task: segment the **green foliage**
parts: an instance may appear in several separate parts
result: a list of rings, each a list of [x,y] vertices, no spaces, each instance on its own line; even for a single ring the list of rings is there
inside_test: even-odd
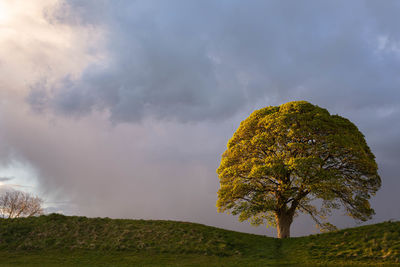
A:
[[[239,220],[249,220],[255,224],[267,223],[276,226],[276,219],[283,215],[289,218],[289,227],[293,217],[299,212],[308,213],[321,228],[333,229],[332,224],[321,222],[335,209],[344,208],[349,216],[362,221],[369,220],[374,213],[368,200],[380,188],[381,182],[374,157],[362,134],[352,122],[337,115],[330,115],[327,110],[304,101],[288,102],[278,107],[268,107],[255,111],[245,120],[241,124],[228,143],[227,150],[223,153],[221,163],[217,170],[220,180],[217,205],[219,211],[239,215]],[[315,199],[323,199],[322,205],[319,210],[313,204]]]
[[[123,220],[102,218],[70,217],[54,214],[53,215],[9,220],[0,219],[0,266],[170,266],[274,266],[279,265],[302,266],[324,266],[363,265],[367,266],[378,265],[399,266],[400,258],[400,222],[389,222],[343,230],[329,233],[281,240],[273,238],[229,231],[192,223],[167,221]]]

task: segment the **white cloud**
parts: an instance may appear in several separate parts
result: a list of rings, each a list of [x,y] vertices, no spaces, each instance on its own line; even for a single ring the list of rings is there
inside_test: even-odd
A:
[[[51,0],[34,0],[30,1],[16,0],[2,0],[2,10],[0,24],[0,97],[7,98],[26,96],[32,85],[40,81],[45,81],[50,85],[57,83],[62,78],[68,76],[72,78],[80,76],[83,69],[88,65],[104,57],[101,44],[104,33],[98,28],[64,24],[50,19],[52,12],[58,9],[63,2]]]

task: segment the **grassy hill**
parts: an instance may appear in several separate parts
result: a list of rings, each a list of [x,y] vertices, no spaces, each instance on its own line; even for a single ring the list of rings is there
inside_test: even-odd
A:
[[[44,216],[9,220],[0,218],[0,266],[22,265],[43,266],[77,265],[88,266],[203,266],[229,266],[308,265],[379,265],[400,265],[400,222],[388,222],[354,228],[323,234],[280,240],[274,238],[230,231],[193,223],[170,221],[131,220],[63,216],[58,214]]]

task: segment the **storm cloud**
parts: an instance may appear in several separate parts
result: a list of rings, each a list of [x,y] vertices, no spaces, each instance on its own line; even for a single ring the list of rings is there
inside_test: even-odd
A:
[[[2,182],[9,181],[13,179],[13,177],[0,177],[0,182]]]
[[[37,89],[31,93],[30,102],[34,105],[43,105],[45,97],[53,109],[64,114],[86,114],[94,110],[108,110],[112,120],[137,122],[146,116],[177,119],[183,121],[216,120],[228,118],[251,103],[261,104],[278,103],[295,98],[305,98],[329,107],[338,105],[342,108],[359,109],[366,105],[379,107],[395,105],[399,99],[397,91],[399,80],[396,76],[399,65],[399,35],[395,26],[400,21],[394,11],[399,8],[397,1],[388,1],[378,6],[374,1],[340,1],[333,3],[314,1],[292,3],[279,1],[170,1],[120,1],[116,2],[102,1],[66,1],[51,18],[65,24],[81,24],[87,27],[101,27],[107,37],[104,44],[106,59],[88,66],[79,78],[73,80],[66,76],[63,82],[51,90],[50,96],[44,95],[37,97]]]
[[[215,206],[218,179],[215,172],[226,143],[240,123],[256,108],[302,99],[326,108],[332,113],[347,117],[360,128],[376,156],[383,182],[382,188],[372,202],[377,214],[374,220],[400,219],[400,210],[386,208],[394,202],[399,202],[397,168],[400,157],[400,125],[398,121],[400,113],[400,33],[398,29],[400,5],[397,1],[304,1],[298,2],[270,1],[105,1],[34,1],[30,8],[36,12],[15,13],[19,19],[9,20],[0,31],[0,90],[0,164],[5,167],[20,162],[29,166],[32,178],[37,182],[37,191],[50,200],[64,200],[71,204],[68,213],[101,216],[187,220],[251,232],[264,233],[264,229],[253,229],[237,223],[233,217],[217,214]],[[293,231],[295,235],[313,232],[308,220],[302,216],[295,223]],[[333,220],[340,226],[352,225],[349,220],[339,215]]]

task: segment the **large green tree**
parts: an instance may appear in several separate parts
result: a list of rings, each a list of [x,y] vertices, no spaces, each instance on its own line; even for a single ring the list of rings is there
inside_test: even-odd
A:
[[[219,212],[227,212],[239,216],[240,221],[249,220],[256,225],[265,223],[277,227],[278,238],[290,237],[290,227],[294,217],[299,213],[308,213],[321,229],[331,229],[335,227],[325,219],[335,209],[345,208],[347,215],[361,221],[369,220],[374,213],[369,203],[369,199],[380,187],[381,183],[374,156],[367,144],[363,135],[354,124],[347,119],[337,115],[331,115],[327,110],[303,101],[296,101],[277,106],[271,106],[254,111],[247,119],[243,121],[228,143],[227,150],[223,153],[221,163],[217,171],[220,181],[217,205]]]

